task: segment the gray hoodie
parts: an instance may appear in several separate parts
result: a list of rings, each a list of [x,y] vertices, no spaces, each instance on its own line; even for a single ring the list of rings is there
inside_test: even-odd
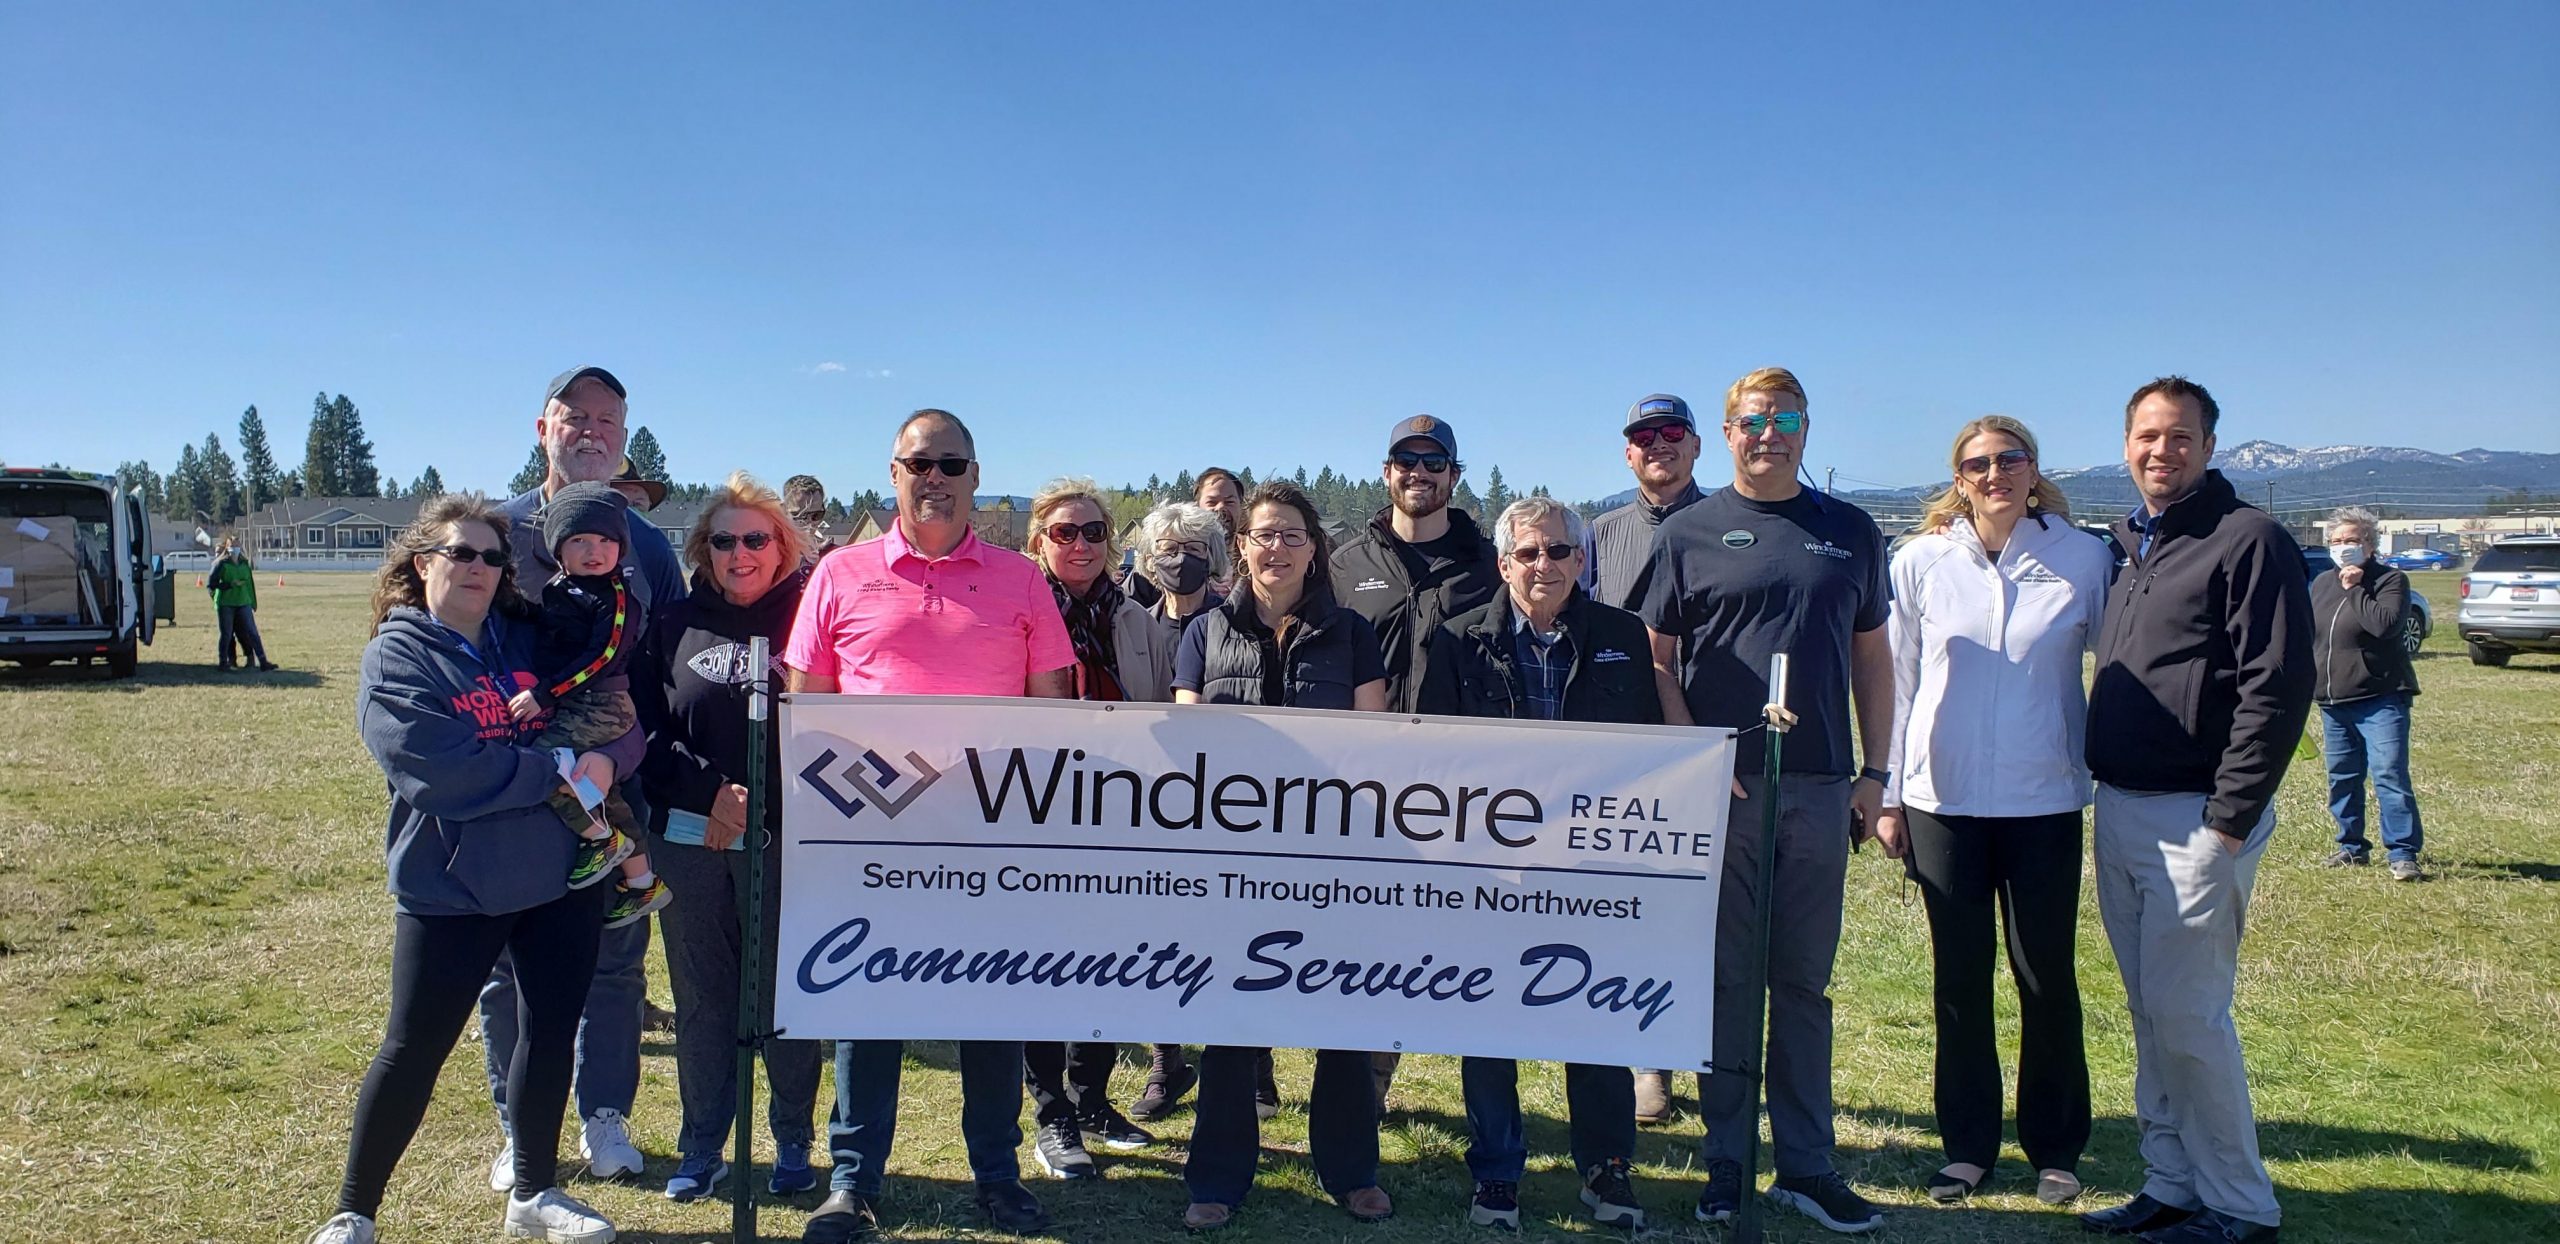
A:
[[[546,800],[563,784],[549,752],[527,745],[544,724],[541,716],[519,725],[505,708],[508,697],[530,686],[534,626],[495,618],[475,647],[422,610],[395,606],[362,653],[356,720],[364,743],[387,777],[390,801],[386,840],[389,887],[401,912],[417,915],[499,915],[533,908],[565,894],[574,836]],[[614,760],[618,774],[635,772],[644,750],[637,730],[600,750]]]

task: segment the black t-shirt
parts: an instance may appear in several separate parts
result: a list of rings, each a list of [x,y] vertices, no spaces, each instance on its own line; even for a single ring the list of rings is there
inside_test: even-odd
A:
[[[1696,723],[1742,729],[1760,722],[1771,656],[1782,651],[1791,657],[1787,704],[1801,719],[1784,747],[1783,770],[1797,774],[1851,775],[1859,768],[1851,743],[1849,696],[1851,636],[1886,624],[1889,598],[1885,541],[1873,520],[1857,507],[1808,489],[1781,503],[1750,501],[1728,485],[1663,521],[1630,597],[1632,607],[1656,631],[1681,638],[1681,686]],[[1737,737],[1737,773],[1756,774],[1764,768],[1764,732]]]
[[[1466,558],[1472,554],[1478,536],[1474,531],[1462,530],[1454,525],[1443,536],[1432,540],[1411,543],[1410,547],[1429,564],[1435,567]]]

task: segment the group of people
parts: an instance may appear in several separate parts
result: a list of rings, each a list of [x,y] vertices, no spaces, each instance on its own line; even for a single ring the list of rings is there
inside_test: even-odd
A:
[[[1774,1141],[1772,1200],[1841,1233],[1873,1230],[1883,1216],[1834,1166],[1831,981],[1850,851],[1871,839],[1919,883],[1934,944],[1942,1166],[1926,1192],[1955,1203],[1994,1180],[2004,1115],[1991,994],[2001,927],[2023,1008],[2016,1127],[2042,1200],[2071,1202],[2092,1119],[2074,956],[2085,808],[2093,804],[2097,899],[2132,1011],[2145,1184],[2128,1202],[2081,1216],[2089,1230],[2164,1243],[2274,1240],[2280,1213],[2258,1146],[2231,1000],[2244,917],[2280,783],[2315,697],[2311,597],[2292,538],[2210,468],[2220,411],[2204,387],[2174,376],[2141,385],[2124,408],[2125,461],[2142,500],[2102,538],[2074,525],[2025,425],[1993,415],[1957,430],[1948,487],[1898,554],[1866,512],[1800,482],[1812,421],[1804,385],[1776,367],[1734,381],[1715,426],[1732,478],[1709,491],[1695,477],[1709,434],[1677,395],[1637,401],[1619,432],[1638,499],[1594,522],[1543,496],[1517,501],[1486,524],[1449,504],[1464,470],[1453,425],[1426,414],[1390,426],[1380,467],[1392,502],[1337,542],[1300,488],[1204,471],[1197,496],[1147,512],[1126,574],[1102,490],[1061,478],[1033,498],[1027,556],[993,546],[970,523],[982,458],[970,428],[946,410],[915,411],[892,434],[896,520],[875,539],[829,548],[823,490],[796,478],[782,494],[732,475],[676,550],[641,514],[587,509],[621,460],[627,393],[611,372],[585,366],[554,379],[537,423],[551,474],[505,505],[462,494],[429,501],[381,570],[358,723],[390,786],[389,875],[396,908],[389,1029],[361,1089],[338,1211],[312,1240],[360,1244],[476,998],[508,1145],[491,1172],[509,1234],[579,1244],[613,1239],[612,1225],[557,1186],[556,1151],[574,1071],[584,1154],[599,1175],[636,1172],[627,1137],[647,922],[607,923],[637,886],[663,885],[683,1118],[668,1197],[685,1202],[718,1190],[735,1101],[734,1022],[744,969],[772,978],[780,803],[748,827],[744,784],[757,765],[778,785],[778,754],[747,754],[746,687],[773,671],[795,692],[1049,697],[1722,727],[1739,731],[1716,943],[1712,1073],[1699,1078],[1706,1177],[1694,1214],[1718,1222],[1739,1212],[1763,1083]],[[1204,1231],[1230,1223],[1248,1195],[1277,1091],[1268,1049],[1158,1046],[1128,1113],[1112,1102],[1110,1045],[961,1041],[959,1127],[982,1214],[1001,1231],[1040,1232],[1051,1219],[1020,1176],[1022,1098],[1032,1097],[1035,1160],[1055,1178],[1095,1178],[1089,1144],[1136,1149],[1195,1086],[1183,1224]],[[870,1239],[898,1125],[900,1042],[836,1041],[827,1195],[806,1226],[811,1244]],[[1380,1178],[1378,1128],[1396,1061],[1362,1050],[1322,1050],[1307,1095],[1310,1158],[1324,1191],[1360,1221],[1396,1212]],[[1665,1073],[1572,1063],[1564,1071],[1581,1205],[1600,1224],[1641,1228],[1648,1214],[1630,1175],[1639,1113],[1663,1114]],[[1526,1147],[1513,1063],[1465,1059],[1472,1223],[1516,1228]],[[766,1042],[776,1193],[813,1188],[818,1044]],[[1766,669],[1788,654],[1792,719],[1775,790],[1764,781]],[[745,849],[767,851],[765,963],[741,965]],[[615,887],[576,885],[621,836],[644,841],[650,863]],[[1760,922],[1768,922],[1766,994],[1748,986]],[[570,712],[579,696],[622,692],[631,710]],[[539,607],[567,583],[610,606]],[[770,640],[780,671],[753,669],[748,641]],[[1766,841],[1759,806],[1774,797],[1782,815]],[[1748,1066],[1765,1016],[1765,1065]]]

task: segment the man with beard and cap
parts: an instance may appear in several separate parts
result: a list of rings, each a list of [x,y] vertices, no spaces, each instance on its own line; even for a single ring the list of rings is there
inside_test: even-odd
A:
[[[1330,572],[1340,601],[1370,621],[1382,649],[1391,711],[1412,713],[1428,665],[1430,640],[1444,622],[1488,603],[1504,590],[1494,546],[1469,514],[1449,507],[1464,468],[1456,450],[1454,429],[1444,420],[1425,414],[1401,420],[1392,427],[1382,473],[1392,502],[1360,531],[1347,537],[1331,559]],[[1400,1056],[1382,1051],[1374,1055],[1375,1086],[1381,1112]]]
[[[577,1037],[576,1103],[582,1123],[580,1152],[598,1178],[613,1178],[639,1174],[643,1159],[628,1137],[628,1118],[639,1086],[649,924],[641,921],[603,931],[595,975]],[[603,367],[581,365],[551,380],[535,429],[549,466],[544,481],[503,506],[512,525],[510,543],[518,582],[539,586],[560,570],[543,531],[543,506],[564,488],[581,482],[613,485],[626,463],[627,393],[623,383]],[[682,567],[664,532],[636,511],[627,515],[628,542],[622,554],[642,617],[660,603],[681,600],[687,591]],[[481,1027],[492,1096],[504,1120],[506,1074],[518,1035],[518,1001],[514,963],[502,955],[480,998]],[[642,824],[650,815],[636,773],[619,775],[617,788]],[[498,1152],[489,1172],[492,1189],[506,1190],[513,1181],[512,1140]]]

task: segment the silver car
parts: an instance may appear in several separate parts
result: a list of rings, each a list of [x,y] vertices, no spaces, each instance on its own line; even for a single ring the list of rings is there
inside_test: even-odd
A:
[[[2459,632],[2475,665],[2504,666],[2515,652],[2560,652],[2560,536],[2527,536],[2505,539],[2484,550],[2460,583]]]

